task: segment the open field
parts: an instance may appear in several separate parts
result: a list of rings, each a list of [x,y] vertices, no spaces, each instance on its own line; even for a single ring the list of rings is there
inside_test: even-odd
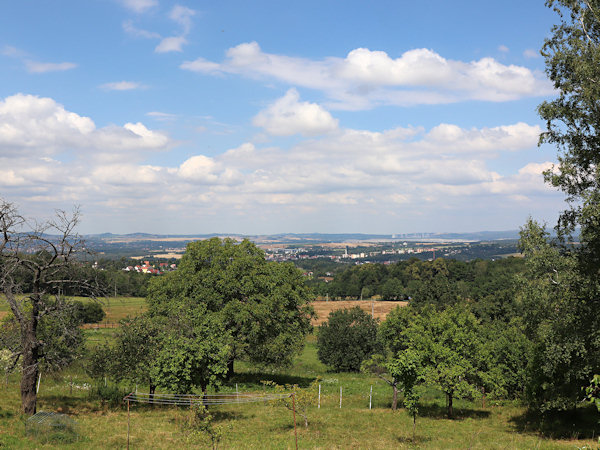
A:
[[[340,309],[358,306],[370,314],[373,306],[374,317],[383,321],[389,312],[399,306],[406,306],[408,302],[398,301],[377,301],[363,300],[361,301],[317,301],[313,302],[313,306],[317,314],[317,318],[313,320],[313,325],[317,326],[326,321],[330,312]],[[103,301],[102,305],[107,315],[100,326],[107,324],[115,324],[125,317],[138,315],[146,310],[146,306],[144,298],[136,297],[112,297]],[[8,314],[9,309],[7,303],[3,301],[0,304],[0,319]],[[85,302],[93,300],[77,297],[75,299]],[[87,328],[94,327],[93,324]]]
[[[259,372],[246,364],[236,364],[236,375],[222,391],[234,392],[236,382],[241,392],[263,392],[260,380],[271,379],[281,383],[296,383],[305,387],[317,376],[321,376],[322,396],[320,410],[316,405],[309,408],[309,429],[298,423],[299,448],[460,448],[491,449],[535,448],[554,449],[597,448],[597,438],[592,438],[597,414],[590,409],[580,410],[581,418],[576,422],[549,424],[549,431],[562,434],[560,439],[544,437],[534,430],[535,421],[525,417],[523,407],[512,404],[482,408],[480,399],[473,402],[462,400],[456,401],[457,419],[445,419],[444,398],[434,390],[427,390],[424,395],[417,424],[416,440],[412,436],[412,421],[403,409],[394,412],[390,410],[391,389],[379,379],[362,374],[329,372],[317,359],[314,336],[309,336],[305,351],[290,370],[273,373]],[[127,433],[127,411],[124,405],[112,406],[91,395],[93,382],[85,376],[79,367],[53,376],[42,374],[38,410],[64,412],[77,421],[80,435],[79,440],[72,442],[60,440],[43,444],[40,438],[25,435],[25,417],[19,413],[18,378],[12,375],[7,386],[0,383],[0,447],[15,448],[125,448]],[[211,407],[216,423],[224,430],[220,448],[295,448],[292,413],[280,405],[250,404]],[[133,404],[131,414],[131,448],[211,448],[208,439],[202,435],[193,436],[185,426],[190,413],[188,408],[166,407],[150,408]],[[373,410],[368,409],[368,391],[373,385]],[[340,386],[343,390],[342,408],[338,407]],[[127,386],[120,386],[123,392],[127,392]],[[108,379],[109,387],[115,385]],[[138,386],[142,392],[146,387]]]
[[[355,301],[315,301],[312,304],[318,317],[313,321],[313,325],[319,325],[324,322],[327,321],[329,313],[336,310],[347,308],[352,308],[358,306],[363,310],[369,313],[373,312],[376,319],[383,321],[389,312],[399,306],[403,307],[407,305],[409,302],[401,301],[382,301],[359,300]]]

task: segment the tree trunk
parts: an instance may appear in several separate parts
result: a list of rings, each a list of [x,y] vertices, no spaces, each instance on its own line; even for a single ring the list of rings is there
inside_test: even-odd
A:
[[[451,419],[453,418],[453,393],[448,393],[448,418]]]
[[[22,408],[23,412],[28,415],[32,415],[36,413],[37,400],[36,383],[39,373],[38,362],[40,357],[39,352],[40,346],[37,340],[37,319],[38,309],[36,304],[33,302],[30,319],[21,324],[22,341],[23,345],[22,362],[21,394]]]
[[[151,383],[149,387],[149,400],[152,408],[154,408],[154,404],[153,401],[156,388],[156,385],[154,385]]]
[[[231,379],[234,375],[234,358],[232,358],[228,361],[228,365],[226,377],[227,380]]]
[[[416,415],[413,415],[413,443],[415,442],[416,438]]]
[[[393,389],[393,393],[392,410],[394,410],[394,412],[397,408],[398,395],[398,391],[397,384],[395,383],[392,385]]]

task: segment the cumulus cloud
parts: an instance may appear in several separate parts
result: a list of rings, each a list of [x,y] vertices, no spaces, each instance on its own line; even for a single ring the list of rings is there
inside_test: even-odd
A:
[[[265,129],[311,135],[310,139],[296,139],[287,147],[247,142],[226,151],[207,153],[199,151],[164,166],[150,161],[149,152],[167,150],[175,144],[165,134],[136,121],[98,128],[92,119],[68,110],[52,99],[20,94],[0,100],[0,189],[6,197],[23,204],[42,203],[56,207],[77,203],[106,215],[118,210],[131,215],[132,223],[166,214],[170,217],[190,216],[198,224],[210,217],[218,224],[222,217],[237,218],[230,223],[243,227],[255,217],[278,221],[282,218],[328,217],[342,221],[340,214],[380,220],[401,212],[407,218],[429,213],[436,218],[439,211],[473,210],[479,207],[505,211],[512,206],[532,208],[559,195],[544,185],[541,172],[551,166],[551,162],[523,164],[518,170],[499,170],[495,161],[499,155],[509,152],[536,152],[538,126],[522,123],[467,129],[447,122],[427,129],[420,127],[398,127],[380,131],[341,128],[332,121],[327,133],[317,135],[310,118],[326,112],[316,105],[301,101],[296,91],[292,90],[265,109]],[[301,116],[278,122],[277,117],[288,114]]]
[[[140,123],[128,123],[121,127],[114,125],[98,129],[90,118],[69,111],[52,99],[29,95],[17,94],[0,101],[0,155],[16,154],[21,155],[28,153],[39,155],[55,154],[68,149],[83,152],[95,151],[96,155],[119,155],[121,151],[135,149],[158,150],[169,147],[170,140],[165,134],[150,130]]]
[[[187,39],[183,36],[174,36],[168,37],[162,39],[160,43],[155,47],[155,53],[179,52],[183,52],[183,45],[187,43]]]
[[[552,93],[552,87],[542,74],[535,73],[523,66],[506,65],[488,57],[468,62],[449,60],[430,49],[415,49],[407,51],[397,58],[390,57],[386,52],[360,48],[350,51],[345,58],[329,57],[322,60],[313,60],[263,52],[257,42],[241,44],[228,50],[224,61],[220,63],[207,60],[201,57],[181,64],[181,69],[208,74],[234,74],[257,78],[272,79],[285,83],[324,91],[330,98],[334,107],[346,109],[362,109],[381,104],[407,105],[424,103],[428,104],[445,103],[467,100],[507,101],[529,96],[537,96]]]
[[[126,81],[120,81],[118,82],[114,82],[106,83],[100,86],[103,90],[111,90],[120,91],[131,90],[142,89],[146,87],[140,83],[136,82]]]
[[[323,134],[336,130],[338,126],[338,120],[333,118],[329,112],[317,104],[306,102],[301,102],[299,94],[296,89],[290,89],[284,96],[273,103],[254,117],[253,122],[255,126],[264,128],[269,134],[277,136],[287,136],[297,134],[301,134],[307,136],[311,136]]]

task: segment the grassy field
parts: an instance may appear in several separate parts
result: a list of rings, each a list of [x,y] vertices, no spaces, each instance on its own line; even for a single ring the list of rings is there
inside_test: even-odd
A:
[[[581,409],[578,417],[565,421],[542,423],[526,415],[523,407],[512,404],[482,408],[480,401],[456,401],[456,420],[445,419],[444,398],[434,390],[427,390],[424,395],[415,439],[413,439],[411,419],[403,409],[394,412],[390,410],[391,390],[383,381],[361,374],[329,372],[317,359],[314,336],[309,336],[305,350],[291,370],[274,373],[258,372],[246,364],[236,364],[236,375],[223,390],[234,393],[236,382],[240,392],[263,391],[260,380],[270,379],[280,383],[295,383],[307,387],[317,376],[321,377],[322,397],[320,410],[316,405],[309,408],[309,429],[298,423],[299,448],[499,448],[598,448],[597,413],[592,409]],[[25,432],[25,417],[19,413],[18,379],[16,375],[10,376],[8,385],[0,386],[0,448],[124,448],[126,444],[127,412],[124,406],[112,406],[92,396],[93,384],[79,367],[52,376],[42,375],[38,410],[67,413],[78,422],[79,438],[73,442],[64,439],[47,443],[43,437],[28,436]],[[295,448],[292,413],[282,406],[256,403],[243,405],[230,405],[211,408],[216,422],[223,432],[220,448]],[[186,424],[191,416],[188,408],[166,407],[153,408],[133,405],[131,412],[131,448],[177,448],[195,446],[211,448],[208,438],[190,433]],[[368,392],[373,385],[373,409],[369,410]],[[339,387],[343,388],[342,408],[339,407]],[[127,391],[127,386],[119,386],[123,393]],[[115,385],[108,380],[108,387]],[[145,386],[137,386],[142,392]]]
[[[445,419],[445,398],[434,389],[425,390],[423,397],[414,440],[411,419],[404,410],[390,411],[391,389],[382,380],[364,374],[331,372],[318,361],[314,335],[310,335],[303,353],[289,370],[263,373],[247,363],[236,363],[236,375],[222,390],[226,392],[235,392],[237,386],[240,392],[263,392],[262,380],[272,380],[280,384],[291,383],[306,388],[319,376],[322,391],[321,408],[316,407],[317,390],[312,391],[316,404],[309,408],[309,426],[306,430],[299,419],[298,426],[299,448],[490,448],[494,449],[533,448],[599,448],[599,414],[592,408],[580,408],[575,416],[543,419],[528,415],[522,406],[510,403],[482,406],[480,399],[455,401],[456,419]],[[18,374],[11,375],[6,385],[0,380],[0,448],[125,448],[127,432],[127,408],[118,400],[135,386],[116,385],[109,378],[106,385],[118,402],[103,401],[94,392],[98,384],[86,376],[82,367],[76,366],[55,375],[42,374],[39,396],[38,411],[64,412],[77,421],[78,438],[72,441],[61,435],[52,440],[39,436],[27,435],[25,429],[26,417],[20,414]],[[224,432],[219,448],[294,448],[294,430],[291,412],[279,405],[256,403],[252,404],[212,407],[215,422]],[[187,408],[167,407],[146,407],[133,404],[131,411],[131,448],[211,448],[210,442],[205,435],[191,433],[188,424],[191,412]],[[106,301],[107,321],[113,323],[128,315],[137,315],[146,308],[141,298],[120,298]],[[87,348],[91,348],[110,339],[115,330],[110,328],[86,329]],[[317,307],[335,308],[340,302],[320,302]],[[369,410],[369,389],[373,386],[373,405]],[[340,386],[343,390],[342,408],[339,407]],[[390,307],[396,306],[389,302],[375,302]],[[147,392],[147,386],[137,386],[140,391]],[[370,311],[370,302],[366,301],[363,306]],[[318,309],[326,318],[327,309]]]

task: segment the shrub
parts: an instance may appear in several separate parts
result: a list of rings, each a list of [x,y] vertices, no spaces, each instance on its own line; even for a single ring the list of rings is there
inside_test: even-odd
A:
[[[103,320],[106,314],[102,307],[99,303],[95,302],[83,303],[80,301],[74,301],[73,304],[74,304],[75,316],[83,323],[98,323]]]
[[[351,309],[345,309],[331,312],[327,321],[319,328],[317,340],[318,356],[320,361],[338,371],[358,371],[363,361],[379,350],[380,346],[377,339],[377,332],[378,322],[360,308],[356,307]]]

